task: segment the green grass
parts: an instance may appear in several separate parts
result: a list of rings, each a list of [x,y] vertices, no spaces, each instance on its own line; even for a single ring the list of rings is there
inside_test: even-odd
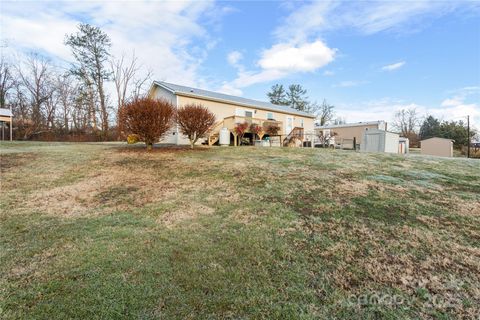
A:
[[[480,162],[476,160],[370,154],[328,150],[234,147],[191,150],[159,148],[148,154],[138,147],[113,144],[13,142],[0,144],[1,189],[0,198],[0,318],[5,319],[171,319],[224,318],[307,319],[330,318],[349,319],[474,318],[480,315]],[[399,303],[384,302],[393,297]]]

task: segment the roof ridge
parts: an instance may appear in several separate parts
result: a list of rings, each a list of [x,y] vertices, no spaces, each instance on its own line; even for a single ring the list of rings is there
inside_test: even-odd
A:
[[[285,113],[290,113],[313,118],[315,117],[313,114],[295,109],[289,106],[277,105],[270,102],[237,96],[227,94],[219,92],[198,88],[176,84],[170,82],[162,81],[153,81],[156,83],[175,93],[180,94],[189,94],[207,98],[228,101],[232,102],[232,103],[249,105],[252,107]]]

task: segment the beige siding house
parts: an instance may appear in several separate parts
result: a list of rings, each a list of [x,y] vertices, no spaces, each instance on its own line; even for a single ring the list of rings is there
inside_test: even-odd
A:
[[[217,122],[212,129],[208,140],[210,144],[214,143],[218,140],[219,132],[222,128],[228,129],[234,137],[234,129],[236,124],[245,122],[254,123],[262,126],[274,123],[280,127],[279,135],[286,137],[296,129],[300,128],[302,132],[314,134],[314,116],[310,114],[296,110],[287,106],[280,106],[269,103],[205,90],[164,82],[155,81],[152,86],[149,92],[149,96],[155,98],[164,98],[171,102],[174,106],[178,107],[193,103],[202,105],[215,114]],[[175,128],[160,142],[181,145],[189,143],[188,138],[180,134],[178,128]]]
[[[420,141],[421,145],[421,154],[428,155],[447,157],[453,157],[453,140],[449,139],[442,138],[436,137],[431,138]]]
[[[384,121],[374,121],[370,122],[363,122],[333,125],[318,126],[315,130],[316,130],[317,134],[322,134],[325,136],[333,136],[337,145],[343,145],[341,146],[350,145],[353,149],[353,140],[355,139],[358,149],[358,145],[361,145],[364,135],[364,131],[370,129],[376,129],[386,131],[387,129],[387,123]]]

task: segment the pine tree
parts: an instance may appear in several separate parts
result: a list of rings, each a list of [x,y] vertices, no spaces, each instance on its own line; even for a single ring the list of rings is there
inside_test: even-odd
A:
[[[75,34],[66,36],[65,44],[71,47],[72,52],[76,62],[73,67],[72,71],[87,87],[94,83],[99,98],[100,108],[100,113],[102,125],[102,130],[105,138],[108,130],[108,119],[107,100],[104,88],[104,82],[110,78],[110,72],[105,66],[110,55],[109,50],[111,46],[111,41],[107,34],[103,32],[100,28],[86,24],[80,24],[78,27],[79,31]]]
[[[308,112],[309,110],[309,103],[308,98],[306,95],[306,89],[304,89],[301,85],[297,84],[293,84],[288,87],[288,92],[286,93],[289,106],[300,111]]]
[[[276,85],[272,86],[271,91],[267,93],[268,98],[269,96],[270,101],[272,104],[281,105],[288,105],[287,96],[286,92],[282,84],[274,84]]]
[[[433,137],[439,137],[440,135],[440,121],[432,116],[430,115],[424,120],[422,125],[421,126],[419,134],[422,140]]]

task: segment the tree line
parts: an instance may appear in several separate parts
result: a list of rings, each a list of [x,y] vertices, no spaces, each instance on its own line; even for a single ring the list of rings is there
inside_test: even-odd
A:
[[[430,115],[422,118],[414,107],[409,109],[401,109],[395,113],[392,129],[398,132],[401,136],[409,138],[411,146],[418,146],[419,141],[432,137],[440,137],[454,140],[454,146],[457,148],[464,146],[474,137],[478,134],[475,130],[470,129],[470,140],[468,138],[467,127],[465,121],[461,120],[455,121],[441,121]],[[292,84],[285,88],[282,84],[275,84],[271,88],[267,95],[271,103],[278,105],[289,106],[297,110],[313,114],[316,116],[316,124],[322,126],[328,124],[345,124],[345,118],[335,117],[334,106],[327,103],[325,99],[320,105],[316,101],[311,102],[307,95],[307,90],[298,84]]]
[[[134,52],[128,56],[124,53],[120,58],[111,55],[111,41],[108,35],[99,28],[88,24],[80,24],[76,33],[66,35],[64,43],[71,50],[74,60],[70,61],[68,67],[58,65],[36,51],[25,56],[7,59],[2,53],[0,60],[0,107],[12,109],[13,116],[14,139],[91,140],[106,140],[115,139],[118,133],[118,110],[127,102],[138,98],[144,93],[152,72],[142,72],[143,67],[139,64]],[[117,100],[113,100],[106,87],[107,82],[113,82]]]
[[[417,146],[419,141],[433,137],[440,137],[454,140],[454,147],[459,149],[463,146],[467,146],[469,141],[471,141],[478,133],[474,129],[470,128],[470,138],[468,135],[467,125],[465,121],[461,120],[442,121],[431,115],[422,118],[414,107],[409,109],[402,109],[395,113],[393,125],[394,129],[398,131],[403,136],[409,138],[411,146]]]

